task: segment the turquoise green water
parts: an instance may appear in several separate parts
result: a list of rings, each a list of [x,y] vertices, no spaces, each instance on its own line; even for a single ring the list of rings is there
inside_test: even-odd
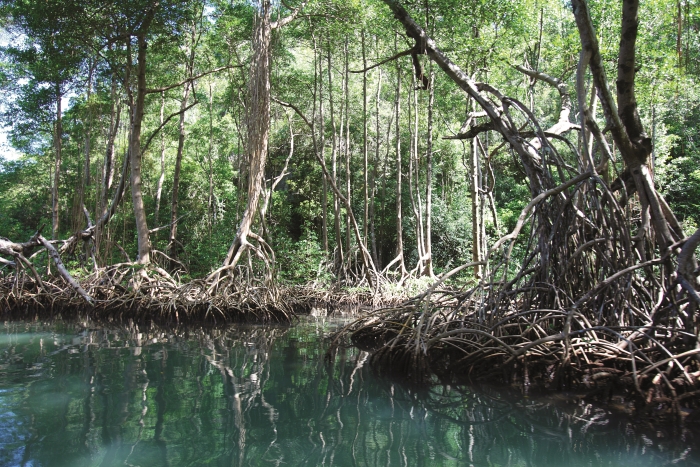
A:
[[[293,327],[238,327],[225,330],[178,332],[132,328],[86,329],[78,325],[9,323],[0,326],[0,465],[51,466],[334,466],[630,466],[699,465],[693,434],[683,430],[657,432],[619,419],[605,410],[580,403],[554,403],[471,389],[438,387],[418,392],[373,376],[367,354],[355,349],[342,349],[332,367],[323,360],[328,335],[339,323],[309,319]]]

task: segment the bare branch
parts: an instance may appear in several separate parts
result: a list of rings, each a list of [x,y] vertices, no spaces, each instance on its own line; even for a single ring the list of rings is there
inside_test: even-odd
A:
[[[693,272],[695,268],[694,253],[700,243],[700,229],[697,229],[695,233],[685,241],[685,243],[678,257],[678,264],[677,273],[683,276],[694,284],[697,282],[694,276]]]
[[[271,23],[270,25],[271,29],[275,29],[284,26],[289,23],[296,18],[299,12],[303,9],[307,2],[307,0],[304,0],[300,6],[293,10],[291,14],[284,18],[280,20]]]
[[[572,103],[568,88],[565,82],[557,78],[551,76],[545,73],[529,69],[519,65],[515,65],[514,68],[522,73],[535,79],[543,81],[557,89],[561,99],[561,106],[559,119],[559,123],[566,127],[569,123],[569,117],[572,107]],[[552,133],[558,133],[558,131],[554,129],[556,125],[551,128],[548,131]]]
[[[466,131],[459,130],[461,132],[453,136],[446,136],[441,139],[448,140],[460,140],[471,139],[484,132],[492,130],[496,130],[494,123],[491,121],[487,122],[473,126]]]
[[[516,226],[511,233],[500,238],[489,250],[487,254],[487,257],[500,248],[506,241],[515,239],[518,235],[531,211],[535,208],[535,206],[547,197],[558,194],[570,187],[585,180],[593,175],[592,172],[585,172],[556,187],[541,193],[530,201],[526,207],[522,211],[516,223]]]
[[[391,57],[384,60],[378,63],[361,70],[347,70],[351,73],[363,73],[371,70],[384,64],[392,61],[404,56],[409,55],[415,52],[415,47],[407,50],[400,52]]]
[[[153,139],[170,120],[175,117],[185,112],[193,107],[199,103],[196,101],[191,104],[183,109],[168,116],[159,126],[159,127],[154,130],[147,140],[145,144],[142,149],[142,153],[145,153]]]
[[[271,100],[285,107],[291,108],[293,110],[299,115],[309,128],[313,128],[312,124],[311,123],[301,111],[299,108],[294,105],[293,104],[282,101],[274,97],[271,97]]]
[[[174,221],[166,225],[161,226],[149,230],[149,234],[152,234],[161,230],[163,230],[170,227],[171,226],[175,223],[176,223],[183,218],[187,216],[187,214],[186,214],[179,217]]]
[[[169,85],[164,87],[158,88],[151,88],[145,90],[146,94],[159,93],[178,87],[208,75],[221,71],[234,68],[240,68],[244,65],[228,65],[207,71],[191,77],[185,79],[177,83]]]
[[[90,304],[94,303],[93,300],[87,293],[72,277],[64,265],[57,250],[53,246],[50,242],[40,235],[36,236],[40,243],[47,249],[57,268],[62,277],[71,285],[78,294],[82,296],[84,300]]]
[[[627,164],[634,163],[635,158],[633,145],[618,114],[617,105],[613,98],[608,86],[608,82],[599,47],[598,41],[593,28],[589,10],[585,0],[572,0],[572,6],[580,37],[583,50],[590,54],[590,61],[589,65],[596,87],[598,96],[606,118],[606,128],[609,128]]]

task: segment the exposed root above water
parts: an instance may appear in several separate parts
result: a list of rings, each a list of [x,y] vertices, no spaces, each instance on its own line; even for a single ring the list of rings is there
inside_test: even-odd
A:
[[[22,254],[18,253],[16,270],[0,281],[0,316],[4,319],[62,316],[91,317],[103,320],[132,320],[136,322],[175,324],[191,323],[216,325],[233,322],[292,322],[298,315],[311,314],[322,316],[333,314],[352,315],[380,306],[399,302],[395,295],[374,295],[370,289],[361,287],[356,290],[329,289],[312,285],[302,286],[285,286],[272,283],[259,283],[243,274],[218,278],[214,289],[210,280],[202,279],[180,283],[161,268],[154,265],[145,266],[132,263],[124,263],[102,268],[79,280],[69,275],[43,277]]]
[[[420,381],[435,374],[449,380],[499,382],[518,385],[522,388],[585,389],[605,399],[620,391],[640,409],[667,410],[679,417],[687,409],[700,409],[700,348],[698,344],[695,289],[681,283],[696,282],[694,275],[684,279],[677,269],[678,254],[693,237],[674,243],[665,254],[640,262],[640,254],[654,255],[653,244],[628,235],[626,214],[601,180],[593,175],[528,205],[521,218],[534,210],[528,241],[516,243],[517,235],[508,237],[486,266],[486,278],[475,287],[465,290],[440,289],[440,283],[399,306],[382,309],[358,320],[349,329],[353,344],[373,350],[372,363],[378,371],[400,374]],[[510,254],[514,247],[524,249],[523,261],[513,265]]]
[[[214,295],[206,294],[207,283],[200,281],[193,281],[187,284],[179,285],[159,280],[142,284],[137,287],[109,281],[82,281],[87,292],[93,299],[93,303],[88,303],[81,297],[66,290],[64,285],[43,281],[44,287],[38,287],[34,281],[19,282],[13,279],[7,279],[0,283],[0,314],[5,318],[47,317],[56,315],[69,316],[86,316],[103,319],[132,320],[136,322],[221,324],[231,322],[290,322],[297,313],[300,305],[295,300],[285,301],[278,298],[278,293],[268,288],[259,288],[243,283],[231,283]]]

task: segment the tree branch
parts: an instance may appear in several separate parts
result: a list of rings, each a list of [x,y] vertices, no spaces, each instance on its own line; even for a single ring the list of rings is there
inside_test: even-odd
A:
[[[293,110],[299,115],[306,124],[308,127],[313,129],[313,125],[311,123],[301,111],[299,108],[294,105],[293,104],[282,101],[274,97],[271,97],[271,100],[285,107],[291,108]]]
[[[185,79],[180,82],[163,87],[159,88],[151,88],[145,90],[146,94],[150,94],[163,92],[183,85],[189,82],[191,82],[205,76],[221,71],[234,68],[241,68],[243,65],[228,65],[221,67],[201,73],[195,76],[190,77]]]
[[[466,132],[461,130],[458,134],[451,136],[446,136],[441,139],[448,140],[460,140],[471,139],[484,132],[496,129],[492,121],[489,121],[484,123],[470,127]]]
[[[565,82],[557,78],[551,76],[545,73],[529,69],[519,65],[514,65],[514,68],[522,73],[535,79],[543,81],[557,89],[559,93],[561,101],[561,106],[559,119],[559,123],[565,124],[569,124],[569,117],[572,107],[572,103],[568,88]],[[551,127],[548,131],[552,133],[557,133]]]
[[[296,18],[299,12],[303,9],[307,2],[307,0],[304,0],[300,6],[293,10],[291,14],[284,18],[280,20],[271,23],[270,25],[271,29],[274,29],[282,27],[289,23]]]
[[[57,267],[58,270],[61,275],[85,301],[92,305],[93,299],[87,293],[72,277],[64,265],[57,250],[42,236],[38,234],[37,240],[46,248]]]
[[[694,285],[697,283],[694,273],[695,266],[694,255],[695,251],[700,243],[700,229],[697,229],[695,233],[686,240],[681,250],[681,252],[678,256],[678,263],[677,272]]]
[[[159,127],[154,130],[147,140],[145,144],[142,148],[142,153],[145,153],[150,144],[153,139],[170,120],[176,116],[180,115],[193,107],[199,103],[196,101],[191,104],[185,108],[170,115],[159,125]]]
[[[347,70],[351,73],[356,73],[354,74],[363,73],[369,71],[388,62],[395,60],[403,56],[409,55],[415,52],[415,47],[407,50],[400,52],[391,57],[384,60],[378,63],[361,70]]]
[[[613,138],[620,150],[626,163],[635,165],[635,151],[632,143],[619,116],[616,103],[613,98],[608,86],[608,82],[599,47],[598,41],[593,28],[589,10],[585,0],[572,0],[572,7],[579,32],[582,49],[591,55],[589,65],[597,91],[598,96],[606,118],[606,128],[610,129]]]
[[[541,201],[550,196],[559,194],[570,187],[585,180],[594,174],[591,172],[585,172],[552,189],[541,193],[530,201],[526,207],[522,210],[515,227],[510,233],[500,238],[489,250],[486,257],[488,257],[507,241],[516,238],[520,232],[531,210]]]

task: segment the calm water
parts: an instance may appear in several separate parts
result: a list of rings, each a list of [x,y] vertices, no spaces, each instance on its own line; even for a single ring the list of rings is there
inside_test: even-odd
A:
[[[689,432],[653,432],[621,420],[604,410],[570,402],[552,403],[467,389],[438,387],[418,393],[372,376],[367,354],[354,349],[342,350],[331,368],[324,361],[326,338],[339,323],[309,320],[292,327],[240,327],[216,331],[191,331],[187,334],[135,328],[86,329],[78,325],[9,323],[0,326],[0,465],[38,466],[294,466],[298,465],[377,466],[403,465],[450,466],[630,466],[699,465],[700,444]]]

